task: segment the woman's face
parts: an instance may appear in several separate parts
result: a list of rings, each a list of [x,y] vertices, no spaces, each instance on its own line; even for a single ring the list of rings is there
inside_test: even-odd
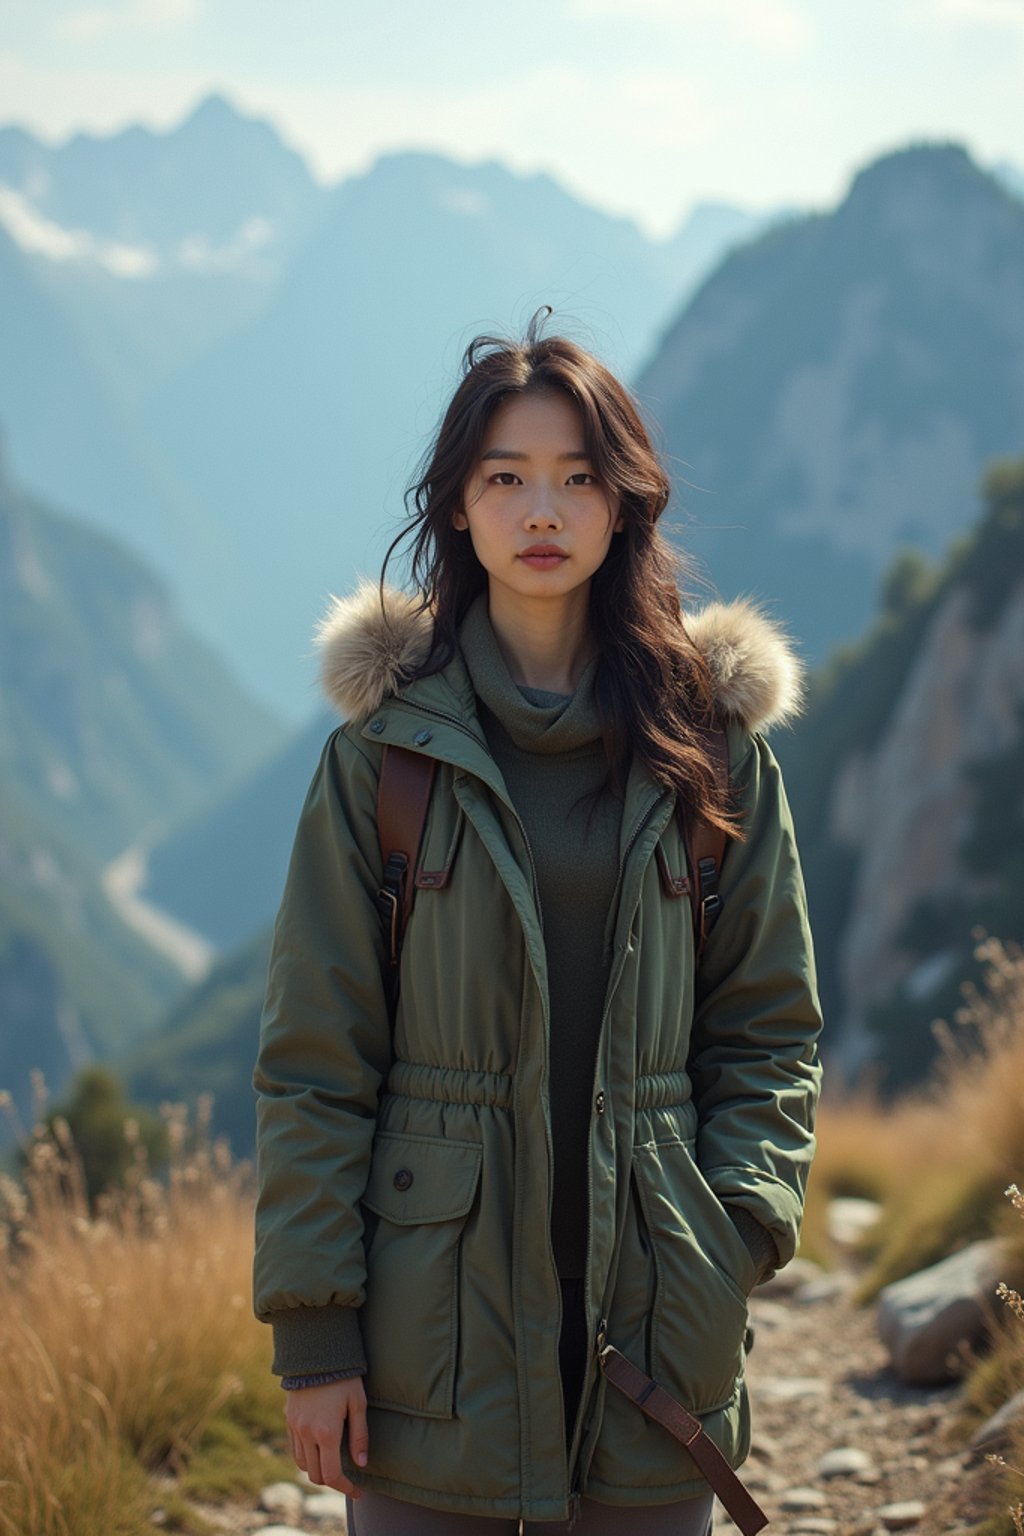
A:
[[[586,452],[580,411],[567,395],[558,390],[510,396],[492,415],[478,461],[465,487],[464,507],[453,519],[456,529],[468,530],[475,553],[488,574],[492,599],[498,594],[505,603],[546,599],[561,601],[586,599],[592,576],[604,560],[614,534],[624,527],[618,501],[598,480]]]

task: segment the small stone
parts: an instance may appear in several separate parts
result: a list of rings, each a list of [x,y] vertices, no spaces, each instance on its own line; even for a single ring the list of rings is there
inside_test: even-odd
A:
[[[301,1518],[303,1510],[303,1494],[301,1489],[296,1483],[286,1482],[278,1482],[264,1488],[260,1494],[259,1507],[263,1510],[278,1517],[287,1522],[296,1522]]]
[[[803,1516],[788,1527],[791,1536],[828,1536],[839,1529],[839,1522],[833,1518],[822,1516],[813,1517]]]
[[[302,1514],[305,1518],[321,1521],[339,1519],[344,1520],[346,1515],[346,1500],[343,1494],[331,1491],[308,1496],[304,1501]]]
[[[876,1467],[871,1467],[862,1472],[855,1475],[854,1481],[858,1484],[864,1486],[873,1486],[882,1481],[882,1472]]]
[[[892,1531],[907,1529],[917,1525],[924,1517],[927,1508],[922,1500],[911,1500],[885,1505],[875,1511],[876,1518],[880,1520],[885,1530]]]
[[[825,1394],[828,1389],[828,1384],[824,1379],[815,1377],[794,1377],[790,1378],[776,1377],[759,1380],[753,1387],[754,1394],[767,1399],[786,1402]]]
[[[789,1310],[782,1302],[760,1297],[755,1292],[750,1301],[750,1315],[755,1328],[768,1332],[787,1325],[790,1317]]]
[[[837,1447],[822,1455],[816,1466],[816,1475],[825,1479],[857,1475],[873,1469],[873,1464],[866,1452],[854,1447]]]
[[[259,1536],[306,1536],[306,1534],[297,1527],[289,1525],[275,1525],[260,1528]]]
[[[818,1490],[806,1487],[790,1488],[782,1497],[780,1501],[780,1509],[789,1512],[807,1512],[824,1508],[828,1504],[825,1495]]]
[[[830,1240],[840,1246],[851,1247],[856,1245],[867,1232],[876,1225],[882,1213],[882,1205],[872,1200],[848,1197],[838,1197],[829,1202],[826,1214],[826,1227]]]
[[[845,1294],[850,1288],[849,1282],[840,1276],[822,1276],[799,1286],[792,1294],[792,1300],[799,1305],[810,1305],[833,1300]]]
[[[944,1479],[958,1479],[964,1471],[964,1460],[959,1456],[948,1457],[936,1464],[934,1470],[937,1475]]]
[[[787,1479],[781,1474],[762,1467],[751,1467],[749,1461],[744,1472],[743,1481],[748,1488],[758,1491],[772,1493],[776,1493],[787,1487]]]
[[[880,1292],[876,1317],[880,1337],[888,1349],[892,1368],[902,1381],[915,1385],[935,1385],[957,1377],[957,1361],[963,1345],[975,1346],[985,1334],[991,1312],[991,1298],[1005,1262],[1005,1246],[998,1238],[980,1241],[915,1274],[889,1284]]]

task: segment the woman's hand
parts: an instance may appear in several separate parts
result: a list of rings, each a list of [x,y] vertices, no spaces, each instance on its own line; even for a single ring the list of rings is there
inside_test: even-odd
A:
[[[349,1454],[358,1466],[365,1466],[368,1458],[368,1435],[365,1392],[362,1377],[358,1376],[335,1382],[291,1390],[287,1393],[286,1420],[290,1451],[298,1467],[307,1473],[312,1482],[332,1487],[354,1499],[360,1498],[360,1492],[341,1471],[341,1442],[347,1426]]]

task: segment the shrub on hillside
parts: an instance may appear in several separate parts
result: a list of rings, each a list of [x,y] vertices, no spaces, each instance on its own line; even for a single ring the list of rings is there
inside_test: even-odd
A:
[[[124,1186],[130,1169],[142,1158],[149,1170],[161,1170],[167,1162],[169,1146],[166,1123],[148,1108],[128,1102],[120,1079],[106,1067],[92,1064],[78,1072],[65,1099],[52,1110],[41,1123],[45,1134],[52,1134],[58,1121],[67,1125],[80,1167],[86,1196],[91,1206],[106,1189]],[[28,1155],[22,1153],[22,1166]]]

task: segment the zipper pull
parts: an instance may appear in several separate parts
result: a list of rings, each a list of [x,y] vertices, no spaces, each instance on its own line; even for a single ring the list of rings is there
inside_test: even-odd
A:
[[[598,1356],[602,1355],[607,1339],[607,1318],[602,1318],[599,1322],[595,1342],[595,1349]]]
[[[572,1491],[569,1497],[569,1517],[565,1528],[567,1532],[571,1532],[579,1519],[582,1512],[582,1495],[576,1491]]]

